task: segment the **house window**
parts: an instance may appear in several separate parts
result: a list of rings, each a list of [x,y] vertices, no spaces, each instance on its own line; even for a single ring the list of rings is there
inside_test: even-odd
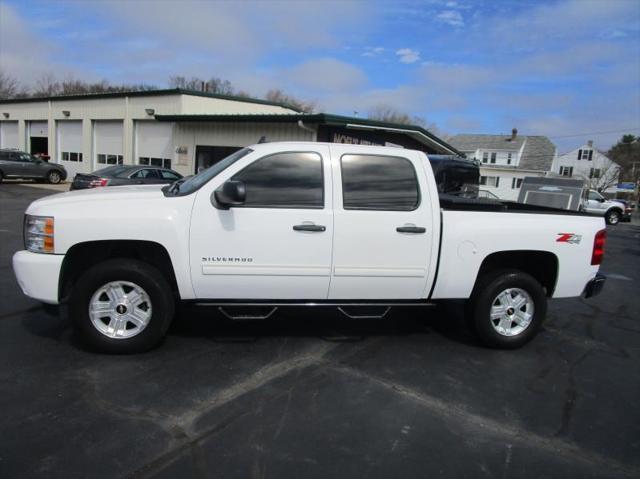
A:
[[[590,168],[589,178],[600,178],[601,170],[598,168]]]
[[[562,175],[560,176],[571,177],[573,172],[573,167],[561,166],[560,167],[559,174]]]
[[[494,152],[492,152],[491,155],[491,161],[489,161],[493,164],[497,163],[496,162],[496,158],[497,154]]]
[[[512,189],[519,189],[521,186],[523,179],[521,178],[513,178],[512,181]]]
[[[508,153],[507,158],[507,163],[509,166],[512,162],[512,153]]]
[[[483,152],[482,162],[484,163],[488,163],[488,152]]]
[[[591,161],[592,159],[593,154],[593,150],[579,150],[578,159]]]
[[[499,184],[499,177],[495,176],[481,176],[480,179],[480,185],[494,187],[498,188]]]
[[[159,167],[171,169],[171,159],[165,158],[141,157],[139,157],[139,165],[146,165]]]

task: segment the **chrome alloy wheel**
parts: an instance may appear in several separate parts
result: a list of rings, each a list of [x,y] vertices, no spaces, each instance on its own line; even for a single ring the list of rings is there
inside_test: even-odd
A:
[[[89,305],[89,316],[94,327],[101,333],[110,338],[117,339],[125,339],[135,336],[144,330],[148,324],[152,315],[152,306],[148,294],[139,286],[133,283],[125,281],[114,281],[101,286],[92,296]]]
[[[509,288],[498,294],[492,303],[490,314],[491,323],[493,327],[500,335],[507,336],[516,336],[523,332],[530,324],[533,318],[534,312],[534,302],[530,295],[524,290],[519,288]]]

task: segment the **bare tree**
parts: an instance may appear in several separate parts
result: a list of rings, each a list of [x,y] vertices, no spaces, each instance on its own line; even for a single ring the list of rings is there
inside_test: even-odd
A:
[[[7,99],[14,98],[21,95],[24,91],[24,88],[20,86],[19,82],[16,78],[2,72],[0,72],[0,99]]]
[[[301,100],[293,96],[286,94],[282,90],[278,89],[270,89],[264,97],[269,101],[286,104],[290,106],[305,113],[312,113],[316,111],[317,105],[315,102],[309,102]]]
[[[588,178],[589,188],[602,192],[615,185],[618,183],[620,174],[620,167],[616,164],[610,161],[604,168],[596,169],[594,168]]]
[[[369,111],[367,115],[368,119],[383,121],[391,123],[410,125],[416,125],[426,129],[437,135],[441,135],[440,131],[435,123],[431,123],[422,117],[415,115],[412,116],[406,113],[402,112],[391,106],[383,104],[380,104]]]
[[[59,95],[61,92],[61,86],[52,72],[48,72],[41,75],[39,79],[36,82],[35,86],[32,90],[33,96],[50,96]]]

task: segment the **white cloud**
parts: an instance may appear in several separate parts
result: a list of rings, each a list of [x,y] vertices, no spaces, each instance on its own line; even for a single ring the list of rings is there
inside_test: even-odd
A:
[[[444,10],[437,14],[436,17],[438,20],[451,26],[457,27],[461,27],[465,25],[464,20],[460,12],[453,10]]]
[[[361,56],[368,57],[375,57],[384,53],[386,49],[383,47],[367,47],[363,53],[362,52]]]
[[[403,63],[409,64],[414,63],[420,60],[420,52],[409,48],[403,48],[396,51],[396,55],[399,57],[399,61]]]
[[[328,92],[349,92],[363,87],[367,81],[365,74],[358,68],[350,64],[331,58],[321,58],[307,61],[300,64],[292,68],[284,70],[278,77],[296,87],[297,89],[311,95],[316,95]]]

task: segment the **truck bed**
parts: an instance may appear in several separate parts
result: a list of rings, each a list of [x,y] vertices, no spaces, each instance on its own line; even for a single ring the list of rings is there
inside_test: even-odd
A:
[[[444,194],[439,194],[439,200],[442,209],[454,211],[470,211],[499,212],[541,214],[566,215],[573,216],[595,216],[588,213],[572,210],[568,210],[541,206],[508,201],[488,199],[466,198],[454,195]]]

